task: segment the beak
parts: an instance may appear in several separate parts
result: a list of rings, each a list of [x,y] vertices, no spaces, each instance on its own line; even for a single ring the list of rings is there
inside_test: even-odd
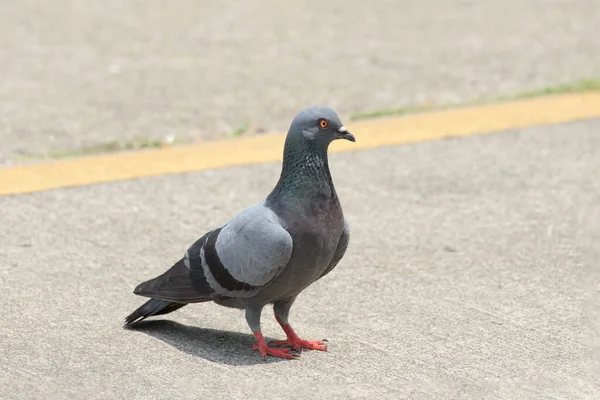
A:
[[[349,132],[344,126],[342,126],[336,131],[340,134],[339,138],[348,140],[352,142],[354,142],[356,141],[354,135]]]

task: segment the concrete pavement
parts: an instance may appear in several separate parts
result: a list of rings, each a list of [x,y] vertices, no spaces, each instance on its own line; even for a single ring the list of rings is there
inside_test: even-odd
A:
[[[592,399],[600,397],[598,345],[598,257],[600,142],[600,119],[331,155],[332,173],[353,233],[348,254],[333,273],[301,294],[290,316],[300,334],[307,338],[328,338],[330,352],[304,352],[298,361],[262,360],[250,350],[253,341],[241,313],[209,304],[190,306],[131,331],[121,329],[122,318],[144,300],[130,293],[138,282],[161,273],[204,231],[266,195],[276,181],[280,165],[273,163],[104,184],[0,198],[0,256],[3,272],[0,276],[0,354],[0,397],[8,399],[66,398],[181,399],[327,398],[494,399]],[[268,311],[264,311],[264,335],[275,339],[282,334]]]
[[[311,0],[287,4],[265,0],[248,2],[179,0],[176,4],[160,0],[53,1],[51,7],[42,0],[3,1],[0,6],[0,163],[11,163],[28,156],[81,151],[82,146],[103,149],[113,141],[124,143],[171,138],[184,141],[227,136],[232,130],[247,128],[249,132],[285,130],[289,121],[288,115],[310,104],[326,104],[334,107],[345,118],[354,113],[414,105],[489,98],[596,77],[600,68],[600,40],[597,33],[600,5],[596,0],[560,1],[551,0],[455,1],[428,0],[384,1]]]

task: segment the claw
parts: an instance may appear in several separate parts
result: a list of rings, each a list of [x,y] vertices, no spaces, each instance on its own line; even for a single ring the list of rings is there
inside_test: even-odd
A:
[[[267,346],[263,346],[256,344],[252,347],[252,350],[257,350],[260,354],[263,359],[268,355],[275,357],[281,358],[294,359],[299,357],[299,355],[295,353],[291,353],[291,349],[281,348],[274,348]]]
[[[285,340],[280,340],[272,341],[270,344],[274,346],[280,346],[285,345],[291,347],[297,351],[301,351],[302,349],[306,349],[323,351],[327,351],[327,345],[326,341],[320,340],[312,340],[314,341],[299,339],[301,338],[291,337]]]
[[[253,345],[252,350],[258,351],[263,359],[268,355],[275,357],[281,358],[294,359],[299,357],[299,354],[295,353],[292,353],[292,350],[287,348],[277,348],[269,347],[265,341],[260,331],[254,333],[257,340],[257,343]]]
[[[291,343],[287,340],[275,340],[268,343],[272,346],[289,346],[293,348],[293,349],[297,351],[301,351],[302,349],[302,347],[298,345],[295,345]]]
[[[301,339],[298,336],[292,328],[289,323],[284,323],[276,315],[276,319],[283,329],[287,336],[287,340],[277,340],[270,343],[275,346],[282,345],[286,345],[291,347],[298,351],[301,351],[301,349],[307,349],[314,350],[327,351],[327,339],[310,341]]]

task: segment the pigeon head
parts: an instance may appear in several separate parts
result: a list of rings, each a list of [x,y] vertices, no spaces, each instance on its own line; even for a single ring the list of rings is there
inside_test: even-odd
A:
[[[313,141],[326,147],[334,140],[343,139],[355,142],[355,138],[343,125],[335,111],[327,107],[314,106],[305,109],[298,113],[292,122],[289,131],[288,136],[296,136],[295,139],[301,138],[307,141]]]
[[[312,203],[306,199],[315,198],[321,198],[337,199],[328,163],[327,149],[330,143],[338,139],[343,139],[355,142],[354,136],[344,127],[337,114],[331,108],[314,106],[304,109],[296,115],[291,124],[284,144],[282,171],[279,181],[267,199],[267,205],[276,207],[277,204],[295,205],[292,207],[309,207]]]

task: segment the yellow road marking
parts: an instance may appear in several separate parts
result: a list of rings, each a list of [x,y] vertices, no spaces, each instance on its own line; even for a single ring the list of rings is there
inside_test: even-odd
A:
[[[282,157],[284,134],[251,137],[234,140],[201,143],[196,145],[123,153],[116,153],[44,163],[17,166],[0,169],[0,195],[22,194],[60,188],[170,174],[182,173],[240,165],[279,161]],[[562,123],[572,121],[600,117],[600,92],[589,92],[554,96],[489,105],[464,108],[399,117],[383,118],[347,124],[347,128],[356,136],[357,143],[341,141],[332,143],[330,152],[343,152],[436,139],[446,137],[482,134],[538,125]]]

